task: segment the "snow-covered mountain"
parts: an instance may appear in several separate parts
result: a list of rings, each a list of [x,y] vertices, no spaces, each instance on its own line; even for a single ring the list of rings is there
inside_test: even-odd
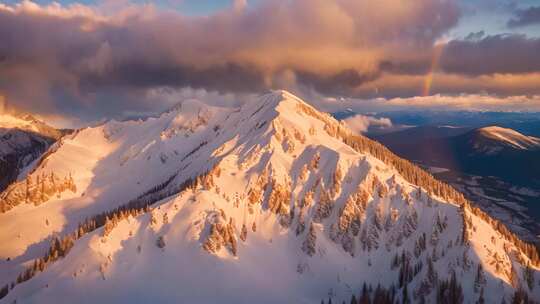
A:
[[[5,303],[150,303],[249,303],[317,303],[330,297],[337,304],[361,296],[364,283],[374,288],[363,295],[378,299],[415,302],[472,303],[482,298],[488,303],[510,301],[514,296],[540,299],[538,267],[540,260],[534,247],[520,241],[502,225],[468,203],[462,195],[405,160],[398,158],[381,145],[364,137],[354,135],[343,125],[287,92],[277,91],[263,96],[257,101],[233,110],[208,106],[196,101],[187,101],[156,118],[123,122],[112,121],[98,127],[84,129],[63,138],[56,147],[26,179],[12,185],[0,196],[0,204],[6,211],[0,217],[0,280],[8,284],[0,293]]]
[[[3,191],[10,183],[14,181],[22,170],[38,158],[57,140],[63,135],[63,132],[47,125],[41,121],[29,115],[10,113],[0,113],[0,191]]]
[[[540,150],[540,138],[524,135],[514,130],[495,126],[490,126],[474,130],[469,136],[472,146],[475,151],[479,153],[496,154],[505,149],[530,150]]]

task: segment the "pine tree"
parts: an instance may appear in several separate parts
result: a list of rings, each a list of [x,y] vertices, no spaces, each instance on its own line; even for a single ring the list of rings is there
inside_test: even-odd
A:
[[[48,199],[46,195],[45,182],[46,179],[45,176],[42,176],[40,180],[39,187],[40,185],[40,201],[43,202],[47,201],[47,199]]]
[[[1,289],[0,290],[0,299],[4,298],[8,293],[9,291],[9,286],[7,284]]]
[[[156,242],[157,247],[162,249],[166,246],[165,241],[163,236],[159,236]]]
[[[392,260],[391,265],[391,270],[393,270],[399,267],[399,258],[397,253],[396,252]]]
[[[434,267],[433,261],[432,260],[430,256],[428,255],[426,259],[428,267],[426,275],[422,281],[419,288],[418,287],[417,293],[421,296],[426,296],[430,294],[432,289],[435,285],[438,279],[438,275]]]
[[[457,281],[456,275],[453,271],[450,281],[443,281],[439,283],[437,294],[437,302],[441,304],[458,304],[463,303],[463,293],[461,285]]]
[[[303,251],[310,256],[314,255],[316,251],[316,238],[317,238],[315,229],[313,223],[311,223],[310,226],[309,230],[308,235],[307,235],[302,247]]]
[[[152,212],[151,211],[150,226],[152,226],[156,225],[158,221],[157,220],[154,213]]]
[[[534,286],[534,271],[531,267],[529,260],[523,271],[524,278],[530,290],[533,290]]]
[[[230,249],[233,255],[236,256],[237,254],[237,241],[235,237],[234,230],[234,224],[233,219],[231,216],[229,224],[227,225],[226,230],[228,238],[228,243],[230,247]]]
[[[527,293],[527,292],[520,288],[515,291],[511,302],[513,304],[524,304],[533,303],[529,301],[529,297]]]
[[[112,219],[109,218],[109,216],[106,216],[105,221],[104,227],[103,234],[104,237],[108,236],[112,230],[113,230],[115,225]]]
[[[26,186],[25,193],[25,199],[26,203],[30,203],[31,199],[31,187],[32,179],[31,175],[28,175],[25,182]]]
[[[483,270],[482,264],[478,264],[477,270],[474,283],[474,288],[475,292],[478,292],[480,289],[486,282],[485,276]]]
[[[9,291],[9,287],[7,283],[1,290],[0,288],[0,299],[1,299],[6,296],[7,296],[7,295]]]
[[[484,288],[482,288],[480,292],[480,294],[478,300],[477,299],[476,304],[483,304],[485,303],[484,294]]]
[[[359,304],[371,304],[370,298],[367,286],[365,282],[364,283],[362,288],[362,292],[359,300]]]
[[[244,243],[247,239],[248,230],[246,225],[244,224],[243,223],[241,231],[240,238]]]
[[[407,304],[411,303],[410,300],[408,293],[408,289],[407,285],[408,287],[407,283],[403,288],[402,295],[402,302],[403,304]]]

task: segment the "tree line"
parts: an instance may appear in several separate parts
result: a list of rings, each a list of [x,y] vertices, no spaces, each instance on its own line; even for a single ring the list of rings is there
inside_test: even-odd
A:
[[[44,172],[33,174],[27,176],[24,181],[18,182],[8,187],[0,196],[0,213],[4,213],[21,203],[24,202],[28,204],[40,205],[55,196],[59,197],[61,193],[68,190],[74,193],[77,191],[76,185],[72,176],[71,173],[61,178],[53,172],[47,174]]]

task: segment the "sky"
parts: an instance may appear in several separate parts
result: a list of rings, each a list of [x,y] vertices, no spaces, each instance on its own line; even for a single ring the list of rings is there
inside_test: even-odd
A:
[[[24,1],[0,0],[0,93],[10,107],[37,114],[60,124],[82,124],[103,119],[141,115],[159,111],[186,98],[199,98],[222,104],[236,105],[270,89],[287,89],[326,109],[334,109],[346,104],[362,108],[389,108],[411,104],[416,109],[457,109],[516,111],[536,111],[540,106],[540,2],[531,0],[378,0],[166,0],[154,1],[98,0]]]

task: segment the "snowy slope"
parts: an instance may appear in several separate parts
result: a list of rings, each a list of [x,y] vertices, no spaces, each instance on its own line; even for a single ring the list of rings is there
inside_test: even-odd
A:
[[[100,212],[112,209],[138,196],[177,173],[180,168],[178,162],[190,149],[191,145],[198,145],[202,135],[207,131],[205,121],[217,111],[196,102],[187,102],[182,109],[163,114],[159,119],[151,118],[145,121],[109,122],[98,127],[84,129],[63,138],[53,148],[54,152],[46,156],[39,167],[28,176],[34,185],[41,176],[48,176],[52,173],[61,179],[71,176],[76,186],[76,193],[68,190],[52,194],[46,202],[32,200],[25,204],[26,180],[13,185],[0,195],[0,205],[17,206],[5,213],[0,213],[0,258],[12,260],[6,266],[10,271],[0,273],[0,277],[20,271],[22,264],[44,254],[48,246],[51,234],[71,232],[84,219]]]
[[[503,296],[508,300],[520,285],[533,298],[539,299],[540,288],[528,289],[524,270],[529,260],[518,241],[514,240],[482,213],[464,204],[462,197],[441,185],[437,191],[422,189],[411,183],[415,170],[366,139],[353,137],[347,129],[328,115],[319,112],[289,93],[279,91],[262,96],[260,100],[235,110],[213,108],[191,100],[158,117],[144,121],[114,122],[81,131],[64,140],[32,175],[54,172],[58,176],[71,176],[76,187],[74,191],[64,190],[37,204],[19,204],[0,216],[1,257],[13,257],[12,261],[0,263],[3,282],[14,280],[24,264],[45,254],[49,237],[55,232],[68,233],[87,217],[118,207],[134,199],[151,202],[159,199],[148,212],[121,213],[107,219],[105,227],[79,236],[66,257],[50,262],[29,281],[16,285],[2,301],[9,303],[16,299],[24,303],[150,303],[216,303],[317,303],[331,296],[337,304],[359,293],[363,283],[396,289],[396,299],[401,299],[405,285],[410,299],[434,302],[438,287],[454,273],[461,284],[466,302],[476,302],[483,288],[486,303],[499,302]],[[531,266],[527,272],[537,286],[538,269]],[[427,185],[440,185],[417,174],[418,182]],[[479,268],[484,269],[475,286]]]

